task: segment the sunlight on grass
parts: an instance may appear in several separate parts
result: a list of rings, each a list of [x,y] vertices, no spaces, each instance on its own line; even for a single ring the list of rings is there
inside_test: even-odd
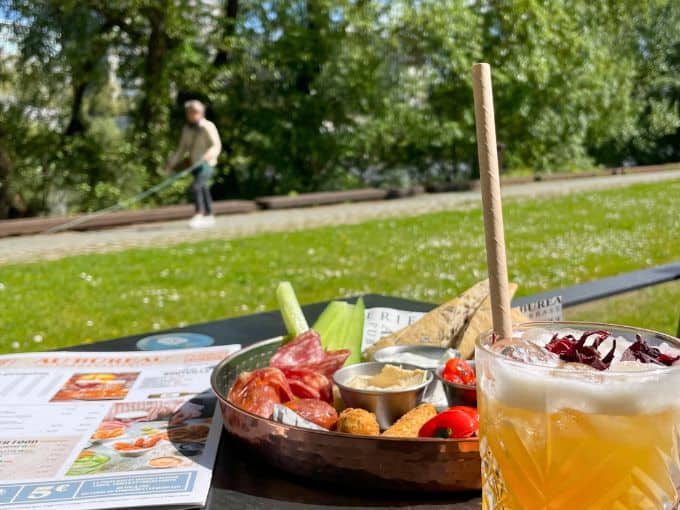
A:
[[[257,312],[275,308],[274,288],[277,280],[291,280],[302,303],[372,292],[434,302],[445,301],[484,277],[486,270],[481,212],[478,208],[399,219],[373,221],[356,225],[271,234],[226,241],[208,241],[154,249],[136,249],[114,253],[72,257],[50,262],[0,266],[0,352],[11,352],[47,349]],[[510,278],[520,285],[519,296],[660,264],[680,260],[680,203],[680,182],[664,182],[601,192],[579,193],[563,197],[510,202],[505,208]],[[660,309],[659,314],[678,314],[672,303],[649,302]],[[606,314],[607,320],[617,320],[616,309]]]
[[[584,304],[565,310],[565,319],[575,320],[610,322],[622,324],[632,324],[648,329],[666,332],[674,335],[678,333],[680,326],[680,281],[677,281],[643,289],[606,299]]]

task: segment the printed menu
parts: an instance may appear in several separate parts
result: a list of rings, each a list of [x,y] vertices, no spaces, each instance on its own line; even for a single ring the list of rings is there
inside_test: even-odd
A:
[[[238,350],[239,344],[209,348],[148,352],[77,353],[61,352],[0,356],[0,508],[35,509],[57,508],[82,509],[157,506],[181,508],[204,505],[208,493],[222,425],[216,399],[208,384],[212,368],[228,355]]]

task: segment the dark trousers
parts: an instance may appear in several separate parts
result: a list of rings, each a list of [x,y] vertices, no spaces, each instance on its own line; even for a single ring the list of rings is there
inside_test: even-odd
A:
[[[213,167],[206,163],[203,163],[203,165],[192,172],[194,179],[191,186],[191,189],[194,201],[196,213],[206,215],[212,215],[212,199],[210,193],[210,179],[214,171]]]

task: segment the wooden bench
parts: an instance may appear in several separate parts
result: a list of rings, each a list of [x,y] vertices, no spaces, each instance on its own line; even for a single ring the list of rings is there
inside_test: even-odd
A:
[[[365,201],[382,200],[386,198],[388,194],[387,189],[369,188],[351,190],[308,193],[295,195],[279,196],[269,196],[256,198],[256,203],[264,209],[273,209],[271,210],[336,204],[350,202],[358,202]]]
[[[417,185],[412,187],[400,188],[388,188],[386,198],[389,199],[395,199],[411,197],[419,195],[425,193],[425,187]]]
[[[451,182],[433,183],[427,185],[426,189],[428,193],[446,193],[453,192],[468,191],[474,188],[476,181],[468,180],[456,180]]]
[[[109,228],[139,223],[146,223],[187,219],[193,216],[195,208],[191,205],[177,205],[148,209],[114,212],[92,217],[85,222],[73,226],[68,230],[88,230]],[[38,234],[87,215],[76,215],[67,217],[43,217],[7,220],[0,221],[0,238],[17,235]],[[213,205],[215,214],[222,215],[228,214],[249,213],[257,210],[257,206],[254,201],[240,200],[215,201]]]
[[[389,189],[367,188],[353,190],[307,193],[296,195],[259,197],[255,201],[241,200],[231,200],[214,202],[215,214],[233,214],[253,212],[259,208],[266,209],[283,209],[336,204],[341,203],[380,200],[415,196],[425,191],[421,185],[408,188],[397,188]],[[157,208],[116,212],[94,217],[81,224],[75,225],[69,230],[88,230],[109,228],[132,224],[187,219],[193,214],[193,208],[190,204]],[[615,174],[642,173],[679,169],[680,163],[596,170],[580,173],[562,173],[516,176],[501,176],[502,185],[524,184],[538,180],[570,179]],[[9,220],[0,220],[0,238],[17,235],[27,235],[45,232],[82,216],[69,217],[44,217]],[[457,181],[450,183],[440,183],[427,186],[426,191],[431,193],[474,190],[479,188],[479,181]]]

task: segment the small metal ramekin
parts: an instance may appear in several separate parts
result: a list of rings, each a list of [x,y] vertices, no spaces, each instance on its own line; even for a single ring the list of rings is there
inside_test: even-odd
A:
[[[342,398],[346,407],[359,408],[375,413],[380,429],[385,429],[392,425],[396,420],[421,403],[426,389],[433,379],[432,371],[425,370],[425,380],[419,385],[406,388],[377,390],[365,390],[353,388],[346,384],[356,376],[366,375],[370,376],[377,375],[387,363],[375,362],[368,362],[347,366],[337,371],[333,377],[334,383],[339,387]],[[392,365],[405,369],[412,370],[419,368],[408,364],[392,363]]]

